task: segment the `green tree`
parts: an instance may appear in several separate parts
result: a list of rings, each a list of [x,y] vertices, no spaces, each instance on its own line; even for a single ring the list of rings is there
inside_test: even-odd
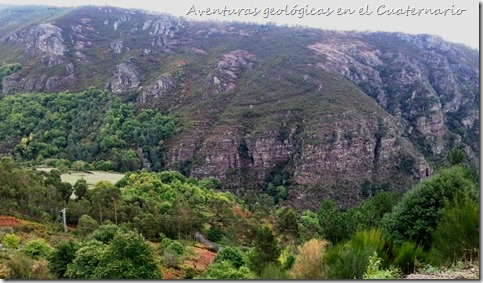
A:
[[[98,277],[96,273],[96,268],[100,265],[101,258],[108,246],[96,240],[90,240],[75,252],[75,257],[71,264],[67,265],[67,270],[64,276],[70,279],[106,279]]]
[[[67,203],[73,191],[72,186],[70,183],[66,182],[62,182],[61,177],[61,173],[59,170],[55,169],[49,172],[45,181],[46,186],[55,188],[61,197]]]
[[[119,228],[118,226],[111,224],[106,224],[100,226],[87,237],[87,240],[96,240],[106,244],[110,243],[111,241],[115,236]]]
[[[398,196],[396,192],[392,192],[378,191],[377,193],[357,206],[352,207],[345,212],[341,213],[341,217],[344,222],[342,226],[344,230],[347,233],[346,238],[348,238],[358,231],[365,230],[369,230],[375,228],[379,228],[384,215],[390,212],[397,202]]]
[[[278,259],[280,255],[281,251],[277,240],[271,230],[267,227],[262,227],[264,228],[258,230],[256,234],[255,243],[254,249],[250,255],[251,268],[259,274],[267,265],[271,263],[278,264]]]
[[[77,227],[78,234],[84,237],[91,233],[99,227],[99,225],[96,220],[91,217],[88,215],[82,215],[79,220]]]
[[[82,198],[84,199],[69,202],[67,205],[67,211],[66,215],[68,224],[78,224],[80,219],[83,215],[89,215],[91,208],[92,207],[90,202],[85,198]]]
[[[2,64],[0,67],[0,90],[2,90],[3,84],[2,86],[3,78],[7,76],[8,76],[21,69],[22,68],[20,64],[19,63],[16,63],[12,64]]]
[[[67,271],[67,266],[72,263],[75,258],[75,254],[79,247],[79,243],[71,239],[62,241],[57,245],[55,249],[49,257],[49,268],[50,272],[54,274],[58,279],[64,278]]]
[[[207,236],[208,240],[215,242],[217,242],[221,240],[223,236],[223,234],[221,230],[218,227],[212,226],[208,229],[206,236]]]
[[[285,235],[288,239],[293,240],[299,237],[300,236],[299,232],[299,228],[297,218],[294,210],[290,208],[284,208],[280,213],[278,216],[277,223],[277,229],[281,234]]]
[[[322,233],[322,228],[320,225],[317,214],[309,210],[305,210],[300,217],[299,222],[299,229],[301,236],[304,240],[307,240],[321,235]]]
[[[319,224],[322,230],[322,236],[326,239],[330,241],[334,245],[342,240],[347,238],[351,236],[353,232],[348,229],[348,225],[350,222],[345,219],[344,215],[341,211],[337,203],[333,200],[329,199],[322,202],[317,214],[319,220]]]
[[[99,222],[102,226],[104,220],[109,219],[113,220],[116,224],[118,222],[119,202],[121,195],[119,188],[117,188],[111,183],[107,181],[100,181],[94,185],[94,189],[88,191],[87,197],[88,197],[92,204],[92,208],[99,217]]]
[[[71,194],[72,196],[73,189],[71,184],[67,182],[62,182],[57,186],[59,187],[56,187],[59,193],[64,201],[67,202],[69,201]]]
[[[74,185],[74,192],[77,198],[77,200],[81,200],[86,195],[88,188],[88,186],[86,180],[83,178],[79,178]]]
[[[72,169],[76,171],[82,171],[86,169],[87,163],[83,161],[76,161],[72,163]]]
[[[114,238],[109,244],[96,269],[97,278],[108,279],[160,279],[160,273],[156,264],[152,250],[149,245],[140,234],[132,231],[123,231],[119,230],[116,234]]]
[[[400,202],[393,208],[392,212],[384,216],[382,223],[382,228],[384,232],[395,244],[400,245],[405,241],[413,241],[421,245],[427,250],[431,246],[432,238],[431,231],[435,229],[437,225],[443,216],[445,203],[449,201],[452,205],[455,195],[468,193],[469,195],[473,195],[477,194],[477,186],[472,180],[471,171],[467,168],[460,166],[456,166],[448,169],[444,169],[430,178],[420,183],[405,194]]]

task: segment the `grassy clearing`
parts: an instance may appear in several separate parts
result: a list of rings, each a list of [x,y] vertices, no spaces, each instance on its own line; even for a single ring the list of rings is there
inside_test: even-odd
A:
[[[73,185],[81,178],[85,179],[89,187],[93,187],[97,182],[102,181],[108,181],[114,184],[118,181],[124,177],[124,175],[120,173],[109,172],[101,171],[90,171],[86,172],[74,171],[69,171],[69,172],[61,175],[62,182],[67,182]],[[36,168],[37,170],[49,172],[54,168],[51,167],[44,167],[40,168]]]
[[[62,182],[68,182],[74,185],[76,181],[83,177],[86,180],[89,187],[94,186],[97,182],[105,180],[110,182],[114,184],[118,181],[124,177],[124,175],[120,173],[116,173],[100,171],[79,172],[75,171],[71,171],[71,172],[61,175]]]

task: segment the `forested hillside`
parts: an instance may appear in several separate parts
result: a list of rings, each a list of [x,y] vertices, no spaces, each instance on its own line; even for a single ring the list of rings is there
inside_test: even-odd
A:
[[[478,52],[461,45],[449,43],[435,36],[396,33],[340,32],[306,28],[240,23],[193,22],[167,15],[108,7],[83,7],[72,9],[33,7],[5,7],[1,9],[0,72],[2,92],[2,132],[0,136],[0,152],[15,152],[15,157],[25,160],[65,159],[71,162],[102,163],[108,168],[120,171],[144,169],[156,171],[175,170],[196,178],[215,177],[222,181],[224,189],[235,191],[241,187],[267,193],[282,185],[287,192],[286,201],[297,207],[315,209],[323,198],[333,198],[346,208],[364,200],[363,184],[404,192],[410,186],[431,175],[452,148],[464,149],[470,163],[477,166],[479,158],[479,105]]]

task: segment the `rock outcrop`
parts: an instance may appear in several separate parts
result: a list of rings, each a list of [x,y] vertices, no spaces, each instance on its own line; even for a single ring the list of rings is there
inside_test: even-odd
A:
[[[140,95],[137,100],[138,104],[144,107],[161,107],[162,103],[166,102],[166,98],[176,94],[177,86],[175,80],[171,74],[163,74],[151,85],[147,86],[143,88]]]
[[[56,68],[60,70],[61,75],[57,75],[49,76],[45,74],[38,76],[24,76],[20,73],[15,73],[2,79],[2,90],[3,94],[11,94],[21,92],[54,92],[60,89],[69,91],[71,85],[75,83],[76,79],[74,65],[71,63],[64,66],[56,66]]]
[[[255,64],[256,60],[256,56],[245,50],[238,49],[240,50],[234,50],[227,54],[223,54],[223,59],[218,62],[215,68],[215,73],[208,76],[206,80],[208,84],[211,84],[211,91],[208,93],[214,94],[233,91],[235,88],[237,79],[242,72],[253,68]]]
[[[320,55],[321,61],[318,66],[328,71],[340,74],[361,87],[369,95],[375,98],[382,107],[406,124],[406,131],[417,139],[423,139],[432,154],[438,155],[449,148],[445,136],[448,130],[444,120],[445,113],[458,113],[465,112],[461,106],[475,103],[475,92],[468,89],[467,85],[457,83],[457,81],[466,81],[477,86],[475,70],[456,62],[465,62],[464,54],[443,41],[439,37],[429,36],[411,36],[403,34],[392,34],[396,39],[408,42],[415,45],[419,48],[417,55],[403,51],[379,48],[372,39],[376,34],[368,34],[363,43],[364,34],[354,34],[355,40],[341,40],[337,38],[331,39],[307,47]],[[462,116],[461,123],[471,117],[472,113]]]
[[[107,90],[113,93],[123,93],[137,90],[140,85],[140,81],[138,76],[139,76],[134,66],[130,64],[126,63],[122,63],[116,66],[116,70],[112,78],[106,86],[106,90]]]
[[[25,33],[18,36],[17,39],[21,42],[25,43],[26,49],[31,49],[38,50],[45,53],[49,55],[58,56],[63,56],[68,50],[64,42],[62,35],[62,29],[58,27],[51,23],[44,23],[37,26],[29,30]]]

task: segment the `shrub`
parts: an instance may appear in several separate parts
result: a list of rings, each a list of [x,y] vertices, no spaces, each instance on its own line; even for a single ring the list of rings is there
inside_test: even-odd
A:
[[[52,253],[49,258],[49,268],[52,273],[58,278],[63,278],[67,270],[67,266],[75,259],[75,254],[79,247],[78,243],[72,240],[67,240],[69,241],[64,241],[60,242]]]
[[[27,242],[22,250],[24,253],[33,258],[44,258],[44,259],[48,258],[53,251],[53,248],[47,243],[46,243],[44,239],[34,239],[36,240],[31,240]]]
[[[385,269],[381,269],[381,260],[382,259],[377,256],[377,252],[376,253],[375,251],[373,255],[369,257],[369,263],[367,269],[367,270],[363,275],[363,279],[397,279],[400,277],[400,273],[398,269],[394,268]]]
[[[281,253],[279,260],[284,270],[288,270],[292,268],[294,266],[296,259],[295,255],[292,254],[287,247]]]
[[[223,236],[222,232],[219,228],[212,226],[208,229],[207,234],[207,239],[213,242],[217,242],[221,240]]]
[[[32,275],[33,279],[54,279],[50,272],[49,273],[48,262],[49,261],[43,260],[39,261],[38,261],[33,265],[32,270]]]
[[[445,262],[470,261],[478,259],[479,241],[479,203],[467,195],[463,195],[456,198],[453,208],[449,203],[446,204],[443,219],[438,225],[433,234],[434,239],[433,243],[433,247],[438,250],[441,257],[441,261]]]
[[[422,247],[418,245],[413,242],[407,241],[409,242],[405,242],[400,246],[395,248],[394,250],[395,257],[392,263],[398,267],[399,267],[403,274],[408,274],[414,272],[419,263],[423,262],[425,259],[425,254]]]
[[[20,243],[20,237],[19,237],[14,234],[5,234],[3,238],[2,242],[5,248],[10,249],[17,249]]]
[[[163,249],[169,246],[173,240],[171,240],[171,239],[167,237],[163,237],[161,241],[161,248],[163,248]]]
[[[387,257],[386,242],[383,238],[380,230],[372,230],[368,231],[361,231],[357,233],[348,241],[339,243],[335,247],[328,251],[324,260],[327,266],[327,274],[330,279],[361,279],[369,263],[369,258],[375,252],[382,257],[383,262],[386,262]]]
[[[177,268],[180,263],[180,257],[178,254],[170,252],[164,252],[162,256],[162,260],[164,265],[171,268]]]
[[[87,238],[89,240],[93,239],[101,242],[105,244],[109,243],[114,237],[119,228],[118,226],[111,224],[107,225],[103,225],[98,228],[90,234]]]
[[[226,261],[222,261],[220,262],[214,263],[209,266],[204,273],[200,276],[195,277],[195,279],[254,279],[254,276],[247,267],[243,266],[238,269],[233,266],[230,262]]]
[[[422,245],[424,249],[429,249],[432,240],[431,233],[443,216],[443,210],[445,202],[453,203],[454,195],[466,192],[474,194],[477,190],[477,185],[472,181],[471,171],[464,167],[460,166],[456,166],[449,169],[445,169],[431,178],[424,181],[406,193],[400,202],[393,208],[392,212],[383,217],[382,228],[385,233],[393,243],[401,245],[405,241],[410,240]]]
[[[45,261],[36,262],[25,255],[21,253],[17,253],[12,256],[12,258],[4,263],[7,269],[7,279],[52,279],[48,272],[48,269]]]
[[[295,264],[291,270],[291,274],[294,279],[319,279],[323,278],[324,274],[324,270],[322,261],[328,241],[316,239],[311,239],[298,248],[298,255],[296,259]]]
[[[274,279],[272,280],[279,279],[288,279],[290,278],[286,270],[282,269],[280,265],[276,264],[270,263],[262,270],[260,275],[259,278],[262,279]]]
[[[7,274],[7,278],[10,279],[33,279],[32,276],[31,269],[33,265],[33,260],[24,255],[20,253],[17,253],[9,260],[5,262],[5,264],[8,270]]]
[[[185,253],[185,249],[183,245],[179,242],[175,240],[174,241],[170,241],[172,242],[165,248],[165,252],[170,253],[175,253],[178,255],[182,255]]]
[[[231,262],[232,264],[235,268],[239,268],[247,263],[247,260],[243,253],[237,248],[233,247],[228,247],[221,249],[217,254],[214,260],[214,262],[218,262],[225,261]]]

